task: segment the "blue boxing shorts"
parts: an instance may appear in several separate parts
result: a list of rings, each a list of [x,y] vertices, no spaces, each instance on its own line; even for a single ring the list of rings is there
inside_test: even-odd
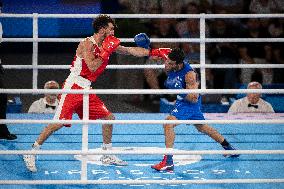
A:
[[[191,104],[184,102],[180,102],[175,105],[175,107],[170,114],[171,115],[175,116],[178,120],[205,120],[204,116],[200,109],[200,106],[197,104]]]

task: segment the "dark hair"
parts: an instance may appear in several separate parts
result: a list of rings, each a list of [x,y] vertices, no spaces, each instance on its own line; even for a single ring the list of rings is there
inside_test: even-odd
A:
[[[107,27],[109,23],[112,23],[116,29],[117,27],[114,20],[109,16],[107,15],[100,15],[98,16],[94,19],[92,26],[93,24],[93,28],[95,32],[97,32],[102,28]]]
[[[178,48],[175,49],[174,48],[168,56],[169,59],[173,61],[176,61],[176,64],[182,64],[184,60],[185,56],[182,50]]]

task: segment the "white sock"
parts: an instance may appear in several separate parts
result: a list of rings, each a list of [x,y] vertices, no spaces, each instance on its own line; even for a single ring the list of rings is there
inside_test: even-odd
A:
[[[39,150],[41,146],[41,145],[38,144],[36,140],[32,146],[32,149],[35,150]]]
[[[112,148],[112,143],[107,144],[103,143],[102,145],[102,149],[105,150],[111,150]]]
[[[172,148],[166,148],[167,153],[168,152],[170,152],[174,149]],[[172,154],[168,154],[166,155],[170,155]]]

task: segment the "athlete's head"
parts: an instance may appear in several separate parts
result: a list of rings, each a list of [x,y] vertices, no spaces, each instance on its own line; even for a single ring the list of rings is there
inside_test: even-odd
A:
[[[93,28],[95,32],[96,33],[100,33],[104,38],[110,35],[114,35],[114,31],[117,26],[116,26],[115,22],[110,16],[106,15],[100,15],[96,17],[93,22]]]
[[[168,58],[165,62],[165,67],[166,71],[172,71],[179,70],[181,66],[182,64],[183,66],[183,61],[185,57],[184,53],[181,49],[177,48],[175,49],[174,49],[169,53]]]

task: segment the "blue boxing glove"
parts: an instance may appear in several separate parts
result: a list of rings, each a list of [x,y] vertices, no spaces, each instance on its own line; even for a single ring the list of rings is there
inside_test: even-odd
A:
[[[144,33],[141,33],[137,34],[134,38],[134,40],[137,46],[140,47],[147,49],[151,48],[150,47],[150,40],[148,36],[146,36],[148,35]]]

